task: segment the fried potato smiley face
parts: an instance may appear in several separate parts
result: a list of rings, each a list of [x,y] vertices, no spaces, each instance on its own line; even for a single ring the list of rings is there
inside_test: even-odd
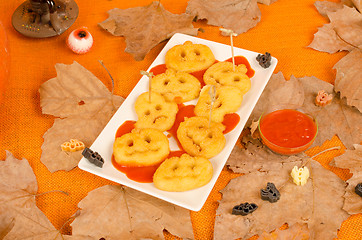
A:
[[[241,105],[243,99],[243,95],[239,89],[235,87],[229,86],[216,87],[215,100],[212,105],[212,109],[211,120],[215,122],[222,122],[226,114],[236,112]],[[195,107],[194,113],[199,116],[209,117],[210,113],[211,103],[212,103],[211,98],[209,92],[211,85],[206,85],[201,91],[199,99]]]
[[[189,154],[193,156],[201,156],[206,158],[210,158],[216,156],[225,147],[226,140],[223,134],[225,127],[222,123],[211,122],[210,127],[208,118],[204,117],[192,117],[187,119],[181,123],[177,131],[177,136],[184,150]]]
[[[251,87],[251,83],[250,78],[246,75],[247,69],[245,65],[241,64],[235,67],[235,71],[233,71],[233,64],[230,62],[219,62],[212,65],[211,67],[207,69],[203,77],[205,84],[215,85],[228,86],[233,86],[239,88],[243,94],[249,91]]]
[[[136,100],[135,105],[135,110],[138,117],[136,124],[135,123],[136,128],[152,128],[157,129],[161,131],[165,131],[169,129],[173,126],[178,108],[177,104],[174,102],[169,102],[160,94],[152,91],[151,98],[151,102],[147,91],[139,96]]]
[[[177,71],[186,72],[193,72],[203,70],[211,66],[215,62],[215,58],[211,50],[208,46],[201,44],[194,44],[190,41],[186,41],[183,45],[177,45],[168,50],[165,57],[165,63],[167,68],[174,69]]]
[[[177,72],[171,69],[167,69],[165,73],[159,74],[152,78],[151,82],[152,90],[159,93],[165,97],[169,101],[175,101],[175,99],[179,99],[176,101],[186,102],[194,99],[198,97],[200,92],[201,86],[200,81],[195,77],[188,73],[182,72]]]
[[[135,129],[130,133],[125,134],[120,137],[116,138],[113,147],[113,154],[116,162],[121,165],[124,166],[140,167],[143,166],[150,166],[158,164],[164,160],[168,155],[170,151],[168,138],[160,131],[155,129]]]
[[[211,179],[213,174],[213,168],[211,163],[208,159],[201,157],[193,157],[187,154],[184,154],[180,157],[173,157],[165,160],[156,171],[153,177],[153,182],[156,188],[166,191],[180,192],[189,190],[197,188],[203,186],[208,183]]]

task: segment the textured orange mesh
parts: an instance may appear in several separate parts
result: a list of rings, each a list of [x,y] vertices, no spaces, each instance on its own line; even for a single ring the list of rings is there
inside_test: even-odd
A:
[[[41,195],[37,199],[37,205],[57,228],[67,235],[72,231],[68,221],[77,210],[77,204],[92,190],[101,186],[114,183],[76,168],[69,172],[58,171],[52,174],[40,161],[43,134],[52,126],[54,120],[52,116],[42,115],[39,103],[39,86],[44,82],[56,76],[54,65],[58,63],[70,64],[75,60],[91,71],[110,88],[111,84],[109,77],[97,60],[103,60],[115,80],[115,93],[125,97],[129,94],[140,78],[140,70],[146,70],[166,43],[161,43],[151,50],[143,61],[137,62],[128,54],[124,52],[126,46],[124,38],[111,36],[96,24],[108,18],[107,11],[114,8],[125,8],[148,5],[150,0],[129,1],[125,0],[76,0],[80,10],[78,18],[72,27],[60,36],[46,39],[32,39],[24,37],[15,31],[11,24],[11,15],[24,0],[0,1],[0,18],[8,35],[11,57],[9,82],[3,100],[0,104],[0,159],[5,159],[5,150],[9,150],[18,158],[27,158],[38,180],[39,194],[56,190],[60,191]],[[296,77],[313,76],[333,84],[336,73],[331,69],[337,61],[348,53],[342,52],[334,54],[322,53],[306,47],[312,40],[318,28],[329,21],[322,17],[313,6],[314,0],[293,1],[289,0],[280,0],[269,6],[259,4],[262,16],[256,27],[234,38],[234,46],[262,53],[269,52],[279,60],[275,73],[281,71],[288,80],[292,74]],[[196,239],[212,239],[215,213],[221,195],[219,191],[236,175],[224,170],[220,176],[213,190],[201,211],[191,213],[192,222]],[[94,45],[90,52],[84,55],[76,55],[66,47],[66,39],[71,31],[85,25],[94,37]],[[343,153],[344,147],[336,136],[321,147],[312,149],[307,152],[311,156],[324,149],[334,146],[342,146],[341,150],[330,151],[315,158],[324,166],[330,169],[345,181],[351,176],[348,171],[326,166],[335,156]],[[349,240],[362,239],[362,214],[352,216],[342,224],[339,234],[340,239]],[[208,26],[205,21],[199,21],[193,25],[205,31],[199,33],[198,37],[228,44],[230,38],[221,36],[218,27]],[[161,0],[164,7],[172,13],[181,13],[185,11],[188,0]],[[175,239],[171,234],[165,233],[165,239]]]

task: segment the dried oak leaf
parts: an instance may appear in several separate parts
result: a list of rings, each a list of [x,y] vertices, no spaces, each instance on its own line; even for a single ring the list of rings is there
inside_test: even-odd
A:
[[[353,174],[353,176],[347,181],[348,185],[346,188],[344,196],[345,199],[343,209],[350,214],[355,214],[362,213],[362,201],[360,196],[355,193],[355,187],[357,184],[362,182],[362,145],[356,145],[354,150],[347,150],[344,154],[334,158],[334,163],[337,167],[350,169]]]
[[[330,53],[334,53],[345,50],[350,51],[359,46],[362,45],[362,14],[358,12],[355,8],[344,5],[342,9],[336,10],[335,12],[331,12],[327,11],[327,15],[331,23],[326,24],[318,29],[318,32],[314,36],[312,43],[308,47],[312,48],[316,50]]]
[[[173,205],[161,200],[127,187],[110,185],[106,185],[90,192],[78,205],[80,209],[80,213],[71,224],[72,228],[72,233],[74,237],[90,237],[93,239],[99,239],[103,238],[108,240],[117,239],[140,239],[144,238],[151,239],[164,239],[162,230],[166,229],[173,234],[183,238],[193,239],[193,231],[189,211],[183,208]]]
[[[161,42],[171,37],[176,33],[182,33],[196,36],[198,31],[199,30],[192,25],[193,16],[186,14],[174,14],[167,11],[158,0],[146,6],[124,9],[115,8],[108,11],[109,17],[98,25],[115,36],[121,36],[125,37],[126,43],[126,47],[125,52],[130,53],[136,61],[141,61],[152,48]]]
[[[237,34],[243,33],[256,26],[256,24],[260,21],[261,17],[261,12],[257,4],[257,0],[228,0],[224,1],[214,0],[189,0],[186,10],[186,13],[195,16],[199,19],[207,19],[207,24],[217,26],[221,26],[225,28],[233,30]]]
[[[345,97],[346,101],[349,106],[355,106],[362,114],[362,53],[359,49],[355,49],[348,54],[336,63],[333,68],[337,70],[334,90],[340,93],[341,98]]]
[[[101,81],[90,72],[75,61],[72,65],[56,64],[57,77],[49,80],[41,85],[39,90],[40,94],[40,103],[43,113],[62,118],[55,119],[54,125],[43,135],[44,141],[42,148],[41,160],[51,172],[62,170],[68,171],[76,167],[80,159],[82,158],[81,151],[73,152],[65,152],[60,148],[61,144],[72,139],[77,139],[83,142],[86,146],[90,146],[99,134],[123,101],[123,98],[112,94]]]
[[[261,234],[257,240],[280,240],[284,239],[303,240],[308,240],[310,239],[310,235],[307,224],[301,224],[297,223],[289,227],[285,230],[282,230],[278,229],[270,233],[263,232],[265,233]]]
[[[343,221],[347,219],[348,215],[342,208],[345,183],[333,173],[322,167],[319,163],[312,160],[307,165],[311,173],[311,177],[305,185],[301,186],[294,184],[290,176],[291,169],[296,165],[300,167],[307,158],[301,158],[293,156],[287,163],[282,163],[268,171],[257,171],[246,174],[231,180],[230,182],[221,192],[223,196],[220,202],[216,214],[214,238],[219,240],[228,239],[235,239],[240,237],[244,239],[263,232],[269,232],[277,228],[286,223],[290,226],[296,223],[307,223],[310,234],[312,239],[332,239],[337,236],[337,230]],[[265,188],[267,182],[273,182],[281,194],[280,200],[274,203],[261,200],[260,193],[260,189]],[[258,205],[258,209],[251,214],[244,216],[230,214],[234,206],[244,202],[255,203]]]
[[[54,227],[40,209],[36,205],[35,197],[38,189],[36,178],[27,160],[24,159],[20,160],[16,159],[10,152],[6,151],[6,157],[5,161],[0,161],[0,239],[8,240],[19,239],[55,239],[62,239],[61,234]]]

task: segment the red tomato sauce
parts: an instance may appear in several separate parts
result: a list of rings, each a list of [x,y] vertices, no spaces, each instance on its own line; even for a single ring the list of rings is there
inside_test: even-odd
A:
[[[272,112],[268,114],[263,117],[260,123],[260,130],[263,136],[270,142],[280,147],[285,148],[294,148],[304,146],[313,141],[317,131],[317,127],[313,119],[305,114],[295,110],[287,109],[283,109]]]
[[[239,122],[240,120],[240,116],[236,113],[230,113],[232,114],[227,114],[225,115],[222,123],[225,127],[225,131],[224,129],[223,134],[225,134],[232,131],[236,126]]]
[[[112,156],[112,162],[113,166],[121,172],[126,174],[127,177],[132,180],[143,183],[149,183],[153,182],[153,176],[158,167],[160,166],[162,162],[158,164],[150,166],[142,167],[135,167],[123,166],[119,164],[115,161],[113,154]],[[167,157],[165,159],[172,157],[179,157],[186,152],[179,150],[181,151],[171,151]]]
[[[129,121],[125,121],[118,129],[116,133],[115,138],[121,137],[123,135],[131,132],[135,127],[135,125],[136,121],[135,121],[127,120]]]
[[[195,109],[195,105],[188,105],[186,106],[182,104],[179,104],[179,110],[177,114],[176,113],[176,118],[173,126],[168,131],[175,139],[179,148],[182,149],[181,143],[179,141],[177,137],[177,130],[181,122],[185,121],[185,117],[189,118],[195,116],[194,109]]]
[[[166,72],[167,69],[166,64],[162,64],[158,65],[152,68],[149,72],[151,72],[155,75],[161,74]]]

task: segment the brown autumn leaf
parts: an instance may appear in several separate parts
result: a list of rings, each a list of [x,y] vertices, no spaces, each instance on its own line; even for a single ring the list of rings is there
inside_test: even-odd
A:
[[[344,5],[343,8],[331,12],[329,11],[326,13],[331,23],[326,24],[318,29],[318,33],[314,34],[314,38],[312,42],[308,47],[312,48],[316,50],[330,53],[334,53],[345,50],[350,51],[362,45],[362,25],[360,24],[362,20],[362,14],[355,8]]]
[[[257,25],[261,18],[261,13],[259,8],[257,4],[257,0],[228,0],[224,1],[212,0],[189,0],[186,10],[186,14],[187,13],[198,18],[197,19],[207,19],[207,24],[217,26],[221,26],[225,28],[233,30],[236,34],[240,34],[245,32]]]
[[[124,9],[115,8],[108,11],[109,17],[98,25],[115,36],[125,36],[126,46],[125,52],[130,53],[136,61],[141,61],[152,48],[161,42],[171,37],[176,33],[182,33],[196,36],[198,32],[198,29],[193,27],[192,22],[193,16],[186,14],[174,14],[166,10],[159,1],[155,1],[146,6]]]
[[[316,1],[315,0],[314,5],[320,14],[325,17],[328,17],[327,13],[330,12],[335,12],[340,9],[342,9],[344,4],[342,2],[338,2],[322,1]]]
[[[233,149],[227,161],[226,165],[235,173],[248,173],[256,171],[268,171],[277,167],[282,163],[289,162],[287,161],[294,160],[286,156],[277,154],[273,152],[263,144],[260,139],[253,139],[250,134],[245,136],[241,140],[245,148],[240,148],[237,144]]]
[[[362,145],[356,145],[354,150],[347,150],[344,154],[334,158],[334,163],[337,167],[350,169],[351,173],[354,175],[347,181],[348,185],[346,188],[344,196],[345,199],[343,209],[350,214],[355,214],[362,213],[362,204],[361,197],[355,193],[355,187],[357,184],[362,182]]]
[[[123,101],[123,98],[112,94],[98,78],[78,63],[74,62],[72,65],[56,64],[57,77],[49,80],[41,85],[39,90],[40,94],[40,103],[43,113],[62,118],[55,119],[54,125],[43,135],[44,141],[42,148],[41,160],[51,172],[62,170],[68,171],[76,167],[80,159],[82,158],[81,151],[73,152],[64,152],[60,147],[62,143],[70,141],[70,139],[77,139],[83,142],[86,146],[90,146],[99,134]]]
[[[349,106],[355,106],[362,114],[362,53],[359,49],[355,49],[348,54],[336,63],[333,68],[337,70],[335,82],[335,86],[334,88],[335,92],[340,92],[341,98],[345,97],[346,101]]]
[[[286,80],[283,75],[281,71],[277,73],[272,75],[269,81],[252,112],[249,118],[247,126],[250,126],[251,121],[255,121],[259,119],[260,115],[265,111],[268,106],[278,106],[282,105],[286,107],[290,106],[299,107],[303,105],[304,99],[304,93],[301,82],[293,76],[290,77],[290,80]]]
[[[271,5],[273,3],[277,1],[278,0],[259,0],[256,2],[267,5]]]
[[[99,239],[103,238],[108,240],[117,239],[164,239],[163,234],[163,230],[165,229],[174,235],[187,239],[193,239],[193,231],[190,216],[190,212],[186,209],[174,205],[127,187],[110,185],[106,185],[90,192],[84,199],[79,202],[80,213],[71,224],[73,237],[85,236],[94,239]]]
[[[313,146],[319,145],[323,144],[325,140],[330,139],[336,134],[342,142],[347,148],[352,149],[354,144],[361,142],[362,130],[362,114],[355,108],[346,105],[345,100],[337,97],[333,92],[333,85],[314,77],[304,77],[299,79],[301,80],[303,86],[305,98],[302,109],[314,116],[318,123],[318,134]],[[322,107],[315,105],[314,102],[316,95],[319,90],[324,90],[335,97],[329,105]]]
[[[10,152],[6,151],[6,157],[5,161],[0,161],[0,237],[5,240],[22,239],[38,239],[51,240],[62,239],[62,237],[58,230],[53,226],[45,215],[37,208],[35,199],[38,188],[36,178],[27,160],[24,159],[20,160],[16,159]]]
[[[302,186],[298,186],[292,182],[290,175],[291,170],[295,166],[300,167],[307,158],[300,158],[295,156],[291,156],[287,163],[282,163],[267,171],[255,171],[241,176],[231,180],[230,182],[221,192],[223,196],[216,213],[215,228],[214,238],[220,240],[227,239],[227,240],[239,238],[245,239],[254,235],[272,231],[286,223],[290,226],[296,223],[307,223],[311,239],[332,239],[337,236],[337,230],[343,221],[347,219],[348,215],[342,208],[345,183],[333,173],[322,167],[318,162],[311,160],[307,165],[311,173],[311,177],[306,184]],[[272,182],[279,190],[281,195],[280,200],[274,203],[261,200],[260,195],[260,190],[266,187],[267,182]],[[258,204],[257,210],[251,214],[244,216],[231,214],[232,208],[237,205],[246,202]]]
[[[307,224],[301,224],[297,223],[288,228],[284,230],[282,230],[278,229],[270,233],[265,232],[259,236],[258,240],[282,240],[287,239],[300,240],[308,240],[310,239],[310,235]]]

